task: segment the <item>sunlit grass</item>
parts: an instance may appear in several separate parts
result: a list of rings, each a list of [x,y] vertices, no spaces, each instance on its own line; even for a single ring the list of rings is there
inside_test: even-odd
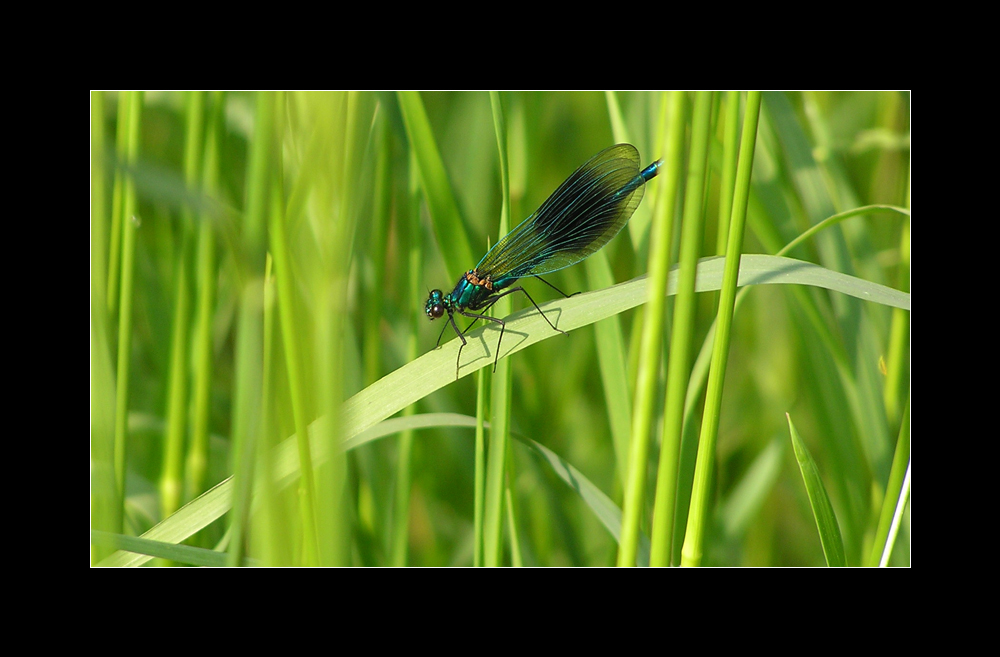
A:
[[[529,303],[516,299],[503,341],[499,369],[477,407],[477,371],[492,368],[497,332],[492,326],[469,331],[455,382],[457,340],[449,330],[433,352],[441,325],[422,319],[422,302],[430,288],[449,289],[506,231],[499,220],[506,206],[512,227],[533,211],[568,174],[597,151],[627,137],[646,163],[666,155],[668,117],[661,92],[228,93],[110,92],[93,94],[91,384],[92,560],[111,564],[472,565],[485,537],[484,564],[614,565],[628,463],[622,463],[638,370],[646,372],[652,394],[643,493],[637,512],[639,564],[648,558],[659,462],[675,296],[667,297],[659,356],[645,356],[638,308],[646,303],[650,232],[659,211],[673,215],[669,263],[677,262],[691,191],[682,189],[672,207],[659,207],[668,171],[653,180],[628,230],[584,264],[551,275],[559,289],[585,293],[566,300],[528,279],[526,287],[569,339],[553,333]],[[830,504],[848,565],[878,564],[885,541],[894,546],[889,565],[909,565],[908,495],[897,505],[909,458],[909,94],[898,92],[763,93],[742,254],[772,254],[817,225],[789,254],[818,268],[788,270],[796,285],[751,285],[737,294],[709,479],[704,494],[701,565],[825,565],[829,554],[789,438],[790,416]],[[687,526],[711,345],[723,262],[701,260],[692,309],[690,366],[676,461],[673,529],[665,563],[679,564]],[[715,93],[705,190],[696,258],[716,255],[730,162],[725,144],[732,109],[742,118],[747,94]],[[486,451],[499,428],[517,440],[489,460],[477,484],[475,415],[486,420]],[[743,257],[760,275],[778,278],[779,263]],[[405,409],[410,422],[374,438],[384,420]],[[690,166],[691,118],[687,119],[682,160]],[[454,423],[438,413],[459,414],[472,422]],[[477,523],[477,486],[485,509]],[[717,265],[718,284],[704,283]]]

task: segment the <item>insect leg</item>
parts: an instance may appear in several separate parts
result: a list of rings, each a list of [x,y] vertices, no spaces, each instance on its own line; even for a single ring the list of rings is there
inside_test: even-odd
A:
[[[519,291],[525,294],[525,295],[536,309],[546,321],[552,329],[565,335],[569,335],[566,332],[561,330],[554,326],[544,313],[540,309],[537,304],[526,290],[522,287],[519,286],[500,293],[488,299],[486,304],[482,309],[487,309],[495,303],[500,298],[509,294]]]
[[[502,339],[505,328],[505,323],[502,319],[490,317],[485,315],[469,313],[459,310],[458,312],[464,316],[476,319],[481,319],[490,321],[501,324],[501,332],[495,356],[495,360],[493,372],[495,373]],[[486,303],[487,304],[481,308],[485,310],[492,306],[495,301],[495,297],[494,300]]]
[[[459,348],[456,360],[456,382],[459,378],[459,373],[460,357],[462,349],[466,346],[467,342],[463,334],[464,332],[460,331],[454,319],[453,312],[448,312],[449,320],[455,331],[462,343],[462,344]],[[462,315],[466,315],[463,311]],[[440,341],[440,335],[439,337],[439,343]],[[442,334],[443,336],[443,329]]]
[[[581,293],[581,291],[576,292],[570,295],[568,295],[563,292],[558,288],[544,279],[537,275],[533,276],[564,296],[565,298],[569,298],[576,295]]]

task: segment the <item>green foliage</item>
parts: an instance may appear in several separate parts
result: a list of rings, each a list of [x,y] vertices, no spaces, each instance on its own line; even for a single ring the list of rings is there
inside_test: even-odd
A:
[[[510,375],[478,394],[474,372],[492,367],[499,332],[492,326],[471,329],[455,382],[457,342],[449,328],[436,351],[441,322],[427,322],[420,297],[432,288],[448,289],[498,238],[503,207],[516,226],[579,164],[626,134],[647,163],[663,156],[666,97],[658,92],[540,92],[262,93],[94,93],[92,99],[92,562],[104,565],[185,564],[471,565],[483,541],[474,502],[488,486],[485,523],[503,549],[485,562],[532,565],[613,565],[617,558],[627,451],[622,449],[640,362],[653,401],[637,561],[648,562],[677,269],[670,271],[658,364],[641,361],[650,236],[658,212],[673,213],[670,263],[676,263],[688,212],[683,184],[670,207],[658,207],[666,172],[652,182],[629,228],[589,261],[545,278],[574,297],[565,300],[537,281],[524,281],[543,310],[570,338],[555,333],[526,300],[515,297],[499,359]],[[831,553],[811,492],[823,490],[846,565],[876,564],[888,544],[890,565],[909,565],[908,456],[909,94],[897,92],[777,93],[763,93],[730,344],[705,514],[702,565],[825,565]],[[692,355],[710,353],[725,260],[717,257],[719,207],[729,208],[732,158],[723,145],[735,94],[717,93],[712,119],[690,335]],[[676,470],[676,504],[668,562],[678,564],[687,520],[708,367],[706,354],[690,365]],[[475,413],[515,439],[476,482]],[[804,438],[789,450],[787,412]],[[784,258],[773,255],[812,227],[817,227]],[[811,455],[807,487],[796,456]]]

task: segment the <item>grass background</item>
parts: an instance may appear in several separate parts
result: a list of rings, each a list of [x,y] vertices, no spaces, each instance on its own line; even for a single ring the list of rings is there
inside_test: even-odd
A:
[[[201,556],[128,546],[161,557],[150,564],[213,563],[207,549],[226,553],[220,563],[470,565],[477,561],[476,436],[471,429],[437,426],[371,440],[345,453],[322,456],[322,445],[336,445],[355,419],[339,404],[432,348],[443,325],[421,316],[429,288],[450,289],[496,240],[505,197],[512,226],[527,216],[580,164],[615,141],[631,141],[647,164],[662,155],[664,98],[660,92],[503,92],[492,99],[486,92],[334,93],[94,92],[92,98],[91,343],[91,481],[92,563],[106,558],[128,536],[140,536],[233,474],[233,510],[186,540]],[[908,425],[908,313],[813,287],[754,285],[735,315],[719,429],[704,565],[822,565],[826,562],[814,514],[789,436],[788,412],[828,494],[850,566],[869,562],[901,426]],[[909,208],[909,94],[900,92],[767,93],[763,97],[743,253],[774,253],[811,226],[840,212],[877,203]],[[642,306],[562,336],[540,326],[541,341],[510,359],[509,402],[476,391],[497,386],[471,372],[493,361],[464,350],[462,378],[420,399],[407,413],[475,414],[503,405],[513,434],[532,439],[563,459],[620,507],[624,473],[622,442],[639,364]],[[508,488],[500,562],[530,565],[613,565],[619,548],[592,506],[535,450],[515,441],[505,460]],[[799,245],[788,255],[909,293],[909,218],[883,213],[851,217]],[[700,256],[720,255],[719,222],[729,95],[714,94]],[[603,250],[613,282],[624,282],[646,272],[658,178],[625,231]],[[278,468],[275,447],[319,418],[327,420],[313,435],[316,451],[300,440],[292,453],[316,459],[308,477],[262,477]],[[623,385],[608,386],[596,343],[608,331],[621,333]],[[718,292],[697,294],[692,348],[696,357],[715,316]],[[681,449],[681,488],[689,485],[702,400],[695,399]],[[590,261],[546,277],[563,291],[595,290]],[[661,421],[655,419],[643,528],[649,532]],[[909,507],[890,564],[909,564]],[[536,301],[558,296],[543,284],[527,282]],[[665,366],[661,364],[655,414],[662,413]],[[668,299],[662,358],[666,359],[672,301]],[[498,131],[508,146],[503,170],[497,153]],[[421,372],[408,370],[404,384],[419,388]],[[481,333],[491,357],[496,333]]]

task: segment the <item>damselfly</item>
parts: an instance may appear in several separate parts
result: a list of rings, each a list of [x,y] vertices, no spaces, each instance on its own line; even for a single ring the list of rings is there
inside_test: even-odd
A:
[[[467,343],[464,335],[475,322],[461,332],[456,324],[454,314],[499,323],[501,328],[494,365],[495,371],[505,326],[504,320],[481,314],[504,296],[521,290],[554,331],[566,334],[553,325],[523,287],[508,287],[522,277],[533,276],[560,291],[539,276],[576,264],[599,250],[613,238],[628,221],[642,199],[645,183],[656,176],[663,161],[658,160],[640,171],[638,150],[630,144],[618,144],[598,153],[571,174],[539,208],[490,249],[477,265],[462,276],[452,292],[445,294],[437,289],[431,291],[424,310],[431,320],[448,315],[449,321],[462,342],[456,363],[456,380],[458,376],[461,350]],[[439,345],[445,328],[437,340]]]

